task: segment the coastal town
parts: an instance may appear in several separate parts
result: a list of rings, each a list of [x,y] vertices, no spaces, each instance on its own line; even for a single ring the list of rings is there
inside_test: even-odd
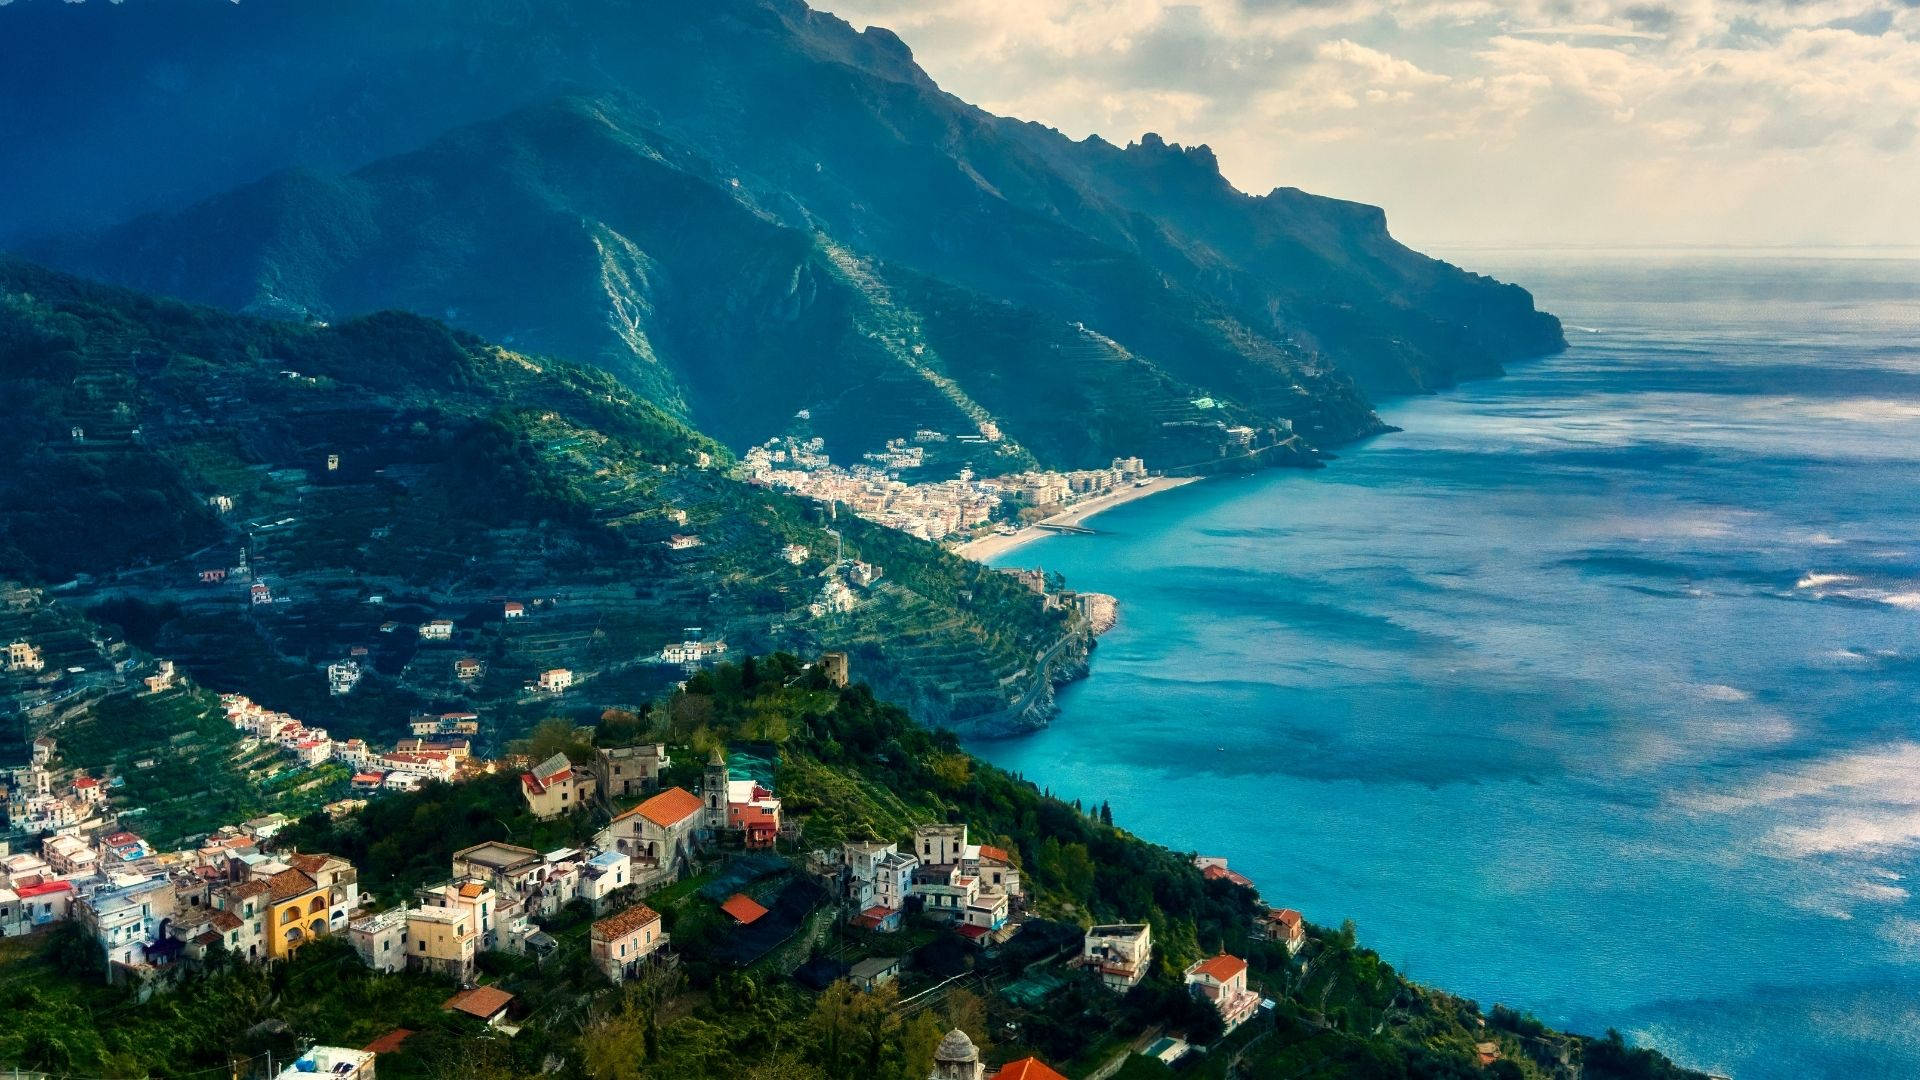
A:
[[[489,974],[509,955],[543,966],[558,952],[581,947],[591,970],[611,985],[666,976],[687,962],[773,968],[818,993],[844,982],[861,994],[940,995],[954,980],[929,974],[926,956],[976,955],[1033,954],[999,990],[1009,1006],[1027,1014],[1082,974],[1118,998],[1144,981],[1157,950],[1148,909],[1133,923],[1072,927],[1036,910],[1018,856],[1004,844],[980,842],[964,822],[921,822],[902,835],[814,844],[806,815],[792,813],[776,789],[776,748],[709,749],[695,773],[679,765],[689,750],[646,740],[540,759],[482,759],[473,752],[478,717],[459,713],[415,716],[391,750],[340,738],[235,693],[218,698],[233,729],[303,766],[333,761],[351,771],[350,795],[326,806],[325,816],[345,821],[375,800],[405,798],[427,787],[511,779],[528,820],[572,827],[581,842],[544,850],[499,839],[454,849],[440,877],[399,891],[338,854],[288,844],[296,822],[278,813],[221,826],[174,849],[150,844],[137,833],[138,808],[115,804],[98,779],[62,767],[57,738],[37,736],[29,763],[6,774],[11,845],[0,853],[0,940],[72,930],[98,949],[100,978],[144,1001],[222,964],[283,964],[321,940],[344,941],[367,971],[387,976],[414,970],[448,980],[447,1013],[510,1036],[528,1022],[529,1006]],[[1205,1037],[1224,1040],[1272,1004],[1251,983],[1246,959],[1217,951],[1185,965],[1179,979],[1218,1019]],[[1064,1076],[1039,1057],[1026,1057],[989,1072],[981,1046],[957,1027],[941,1040],[931,1077],[979,1080]],[[372,1077],[381,1052],[396,1052],[409,1034],[398,1030],[360,1047],[307,1044],[276,1078],[332,1069],[335,1076]],[[1298,911],[1266,909],[1247,929],[1297,955],[1310,939]],[[1184,1032],[1156,1032],[1119,1050],[1169,1064],[1198,1049]],[[830,692],[848,686],[847,658],[832,654],[805,668]],[[1199,874],[1254,894],[1253,883],[1228,870],[1224,859],[1199,858]]]
[[[926,467],[926,446],[948,442],[948,434],[922,429],[911,438],[892,439],[883,451],[867,453],[863,462],[846,467],[832,462],[821,438],[775,438],[746,452],[739,466],[743,478],[757,485],[787,491],[829,505],[924,540],[965,542],[989,535],[1006,536],[1086,503],[1116,503],[1122,493],[1161,489],[1139,457],[1115,457],[1107,468],[1064,471],[1035,470],[983,478],[964,466],[949,480],[922,480],[909,477]],[[966,435],[953,438],[987,442],[991,435]]]

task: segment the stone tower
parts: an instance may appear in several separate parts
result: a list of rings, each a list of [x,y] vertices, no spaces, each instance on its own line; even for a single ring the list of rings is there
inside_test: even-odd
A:
[[[956,1028],[949,1032],[943,1039],[936,1050],[933,1068],[928,1080],[985,1080],[985,1069],[975,1044],[963,1030]]]
[[[836,689],[844,689],[848,684],[850,673],[849,655],[844,652],[826,652],[821,658],[820,664],[827,682]]]
[[[730,771],[721,749],[715,748],[712,752],[706,767],[704,780],[705,824],[709,830],[724,830],[728,824],[728,791],[730,779]]]

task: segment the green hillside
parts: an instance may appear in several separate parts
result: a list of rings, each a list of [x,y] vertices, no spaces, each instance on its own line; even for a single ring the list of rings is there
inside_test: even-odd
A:
[[[1315,1080],[1704,1080],[1650,1051],[1551,1031],[1517,1008],[1480,1005],[1409,981],[1358,940],[1353,927],[1313,926],[1298,957],[1251,932],[1264,903],[1285,903],[1286,881],[1261,881],[1262,900],[1231,882],[1205,880],[1188,856],[1138,839],[1100,813],[1069,805],[959,750],[950,734],[930,732],[859,685],[837,691],[790,656],[770,656],[696,676],[682,694],[598,735],[667,739],[696,772],[701,740],[768,739],[786,809],[804,822],[789,869],[723,851],[690,879],[643,898],[665,917],[677,962],[616,989],[586,964],[586,914],[575,907],[544,923],[559,947],[545,962],[487,953],[479,979],[519,996],[512,1039],[436,1008],[454,984],[433,975],[372,975],[340,941],[315,943],[282,965],[223,968],[143,1005],[87,976],[86,944],[63,932],[0,948],[0,999],[11,1011],[0,1033],[0,1063],[95,1076],[183,1076],[303,1040],[359,1047],[399,1024],[420,1033],[378,1059],[382,1077],[497,1080],[542,1075],[598,1080],[925,1078],[942,1032],[964,1028],[994,1064],[1035,1054],[1073,1078],[1122,1062],[1121,1077],[1300,1077]],[[832,919],[824,897],[813,893],[791,942],[742,967],[728,961],[737,933],[702,890],[724,879],[768,902],[809,888],[797,866],[807,850],[854,839],[898,840],[930,822],[966,822],[972,839],[1005,847],[1020,866],[1032,914],[1019,936],[983,952],[917,915],[896,935],[871,934]],[[381,798],[345,820],[315,814],[275,838],[282,847],[337,852],[355,861],[362,891],[389,898],[442,872],[455,849],[488,839],[540,845],[573,843],[604,818],[604,810],[539,824],[528,816],[510,775]],[[1154,927],[1155,961],[1140,986],[1118,998],[1064,960],[1077,952],[1081,926],[1101,920],[1146,920]],[[1223,1039],[1218,1018],[1181,985],[1185,965],[1222,949],[1249,961],[1252,984],[1275,1005]],[[793,974],[809,957],[845,964],[874,954],[902,958],[901,982],[864,995],[843,983],[812,991]],[[1164,1031],[1210,1046],[1177,1073],[1132,1052]],[[271,1017],[289,1026],[280,1036],[256,1025]],[[1500,1058],[1482,1065],[1483,1046]]]
[[[1085,649],[1085,630],[995,573],[897,533],[844,518],[838,526],[846,554],[886,569],[852,612],[818,619],[809,613],[836,545],[815,507],[730,480],[727,453],[600,371],[512,352],[414,316],[386,312],[324,327],[242,318],[77,281],[18,262],[0,263],[0,418],[16,436],[0,446],[0,574],[45,583],[80,578],[62,600],[124,627],[139,646],[180,661],[206,686],[241,691],[344,735],[390,734],[412,709],[479,708],[503,736],[546,714],[643,700],[682,675],[651,657],[690,626],[739,648],[846,648],[868,676],[932,722],[1021,724],[1000,712],[1017,700],[1043,713],[1049,687]],[[356,651],[367,677],[346,697],[329,696],[321,668]],[[571,668],[581,689],[555,698],[523,689],[541,670]],[[450,642],[422,641],[415,627],[436,617],[456,621]],[[464,655],[485,661],[484,678],[456,682],[451,663]],[[1058,668],[1034,671],[1033,655],[1066,640]],[[270,589],[274,603],[250,603],[249,578]],[[505,600],[527,604],[528,618],[503,621]],[[781,557],[788,543],[811,551],[798,566]],[[670,549],[673,535],[698,536],[698,547]]]

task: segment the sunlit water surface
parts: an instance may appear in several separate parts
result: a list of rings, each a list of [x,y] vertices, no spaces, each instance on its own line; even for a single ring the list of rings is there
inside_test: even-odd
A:
[[[1347,450],[1328,469],[1195,484],[1094,518],[1101,536],[1048,538],[1001,561],[1063,571],[1072,586],[1117,594],[1123,615],[1048,731],[976,749],[1065,796],[1110,801],[1120,824],[1175,847],[1228,856],[1268,897],[1329,925],[1354,917],[1365,939],[1413,977],[1595,1034],[1609,1027],[1741,1080],[1920,1076],[1920,563],[1920,261],[1478,253],[1470,264],[1524,284],[1567,322],[1572,349],[1493,380],[1381,409],[1402,431]]]

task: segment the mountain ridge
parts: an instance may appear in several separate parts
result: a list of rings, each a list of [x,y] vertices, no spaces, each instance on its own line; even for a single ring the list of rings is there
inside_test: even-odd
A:
[[[1071,323],[1084,323],[1186,382],[1294,427],[1309,444],[1336,445],[1380,428],[1360,415],[1368,393],[1416,392],[1499,371],[1501,364],[1562,346],[1557,321],[1534,310],[1528,295],[1409,251],[1390,238],[1379,210],[1282,189],[1251,196],[1226,184],[1209,149],[1178,147],[1152,135],[1126,148],[983,112],[937,87],[897,36],[783,0],[721,0],[694,10],[596,0],[533,7],[501,0],[466,6],[411,0],[373,32],[364,1],[290,13],[271,4],[230,11],[192,3],[174,26],[138,0],[107,11],[59,11],[40,0],[19,0],[7,14],[52,47],[17,64],[15,79],[47,79],[76,121],[74,133],[45,138],[45,125],[14,119],[13,167],[47,200],[44,217],[87,200],[53,190],[80,178],[96,227],[113,219],[102,190],[129,186],[125,161],[157,136],[112,137],[90,99],[102,90],[50,67],[77,26],[97,31],[87,48],[134,61],[140,87],[181,85],[201,107],[189,117],[148,117],[170,140],[158,173],[194,172],[178,160],[195,145],[227,150],[191,177],[203,197],[294,163],[331,173],[389,159],[446,132],[564,96],[619,97],[635,126],[659,132],[705,162],[707,175],[772,221],[860,254]],[[223,39],[255,35],[274,79],[190,63]],[[339,72],[318,65],[283,42],[297,29],[312,50],[340,44]],[[52,231],[15,218],[0,217],[0,235]],[[72,268],[127,280],[142,268],[92,265]],[[1300,385],[1329,415],[1295,408]],[[353,117],[351,133],[325,118]],[[144,30],[137,52],[124,39]],[[132,114],[150,106],[136,94]]]

